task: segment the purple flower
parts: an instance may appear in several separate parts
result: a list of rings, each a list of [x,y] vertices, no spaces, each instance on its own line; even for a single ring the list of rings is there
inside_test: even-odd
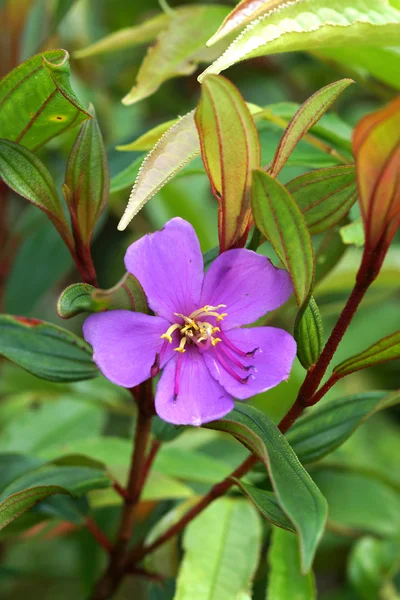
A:
[[[126,269],[140,281],[146,294],[149,306],[158,316],[153,316],[122,310],[93,314],[85,321],[83,329],[85,339],[94,347],[94,360],[104,375],[113,382],[127,388],[134,387],[163,369],[155,399],[156,412],[163,420],[176,424],[199,425],[225,416],[234,406],[233,398],[245,399],[275,386],[288,378],[296,352],[296,342],[285,330],[269,327],[241,328],[285,303],[293,291],[288,272],[275,268],[267,258],[245,249],[233,249],[223,253],[214,261],[205,275],[199,242],[192,226],[181,218],[174,218],[160,231],[145,236],[128,248],[125,258]]]

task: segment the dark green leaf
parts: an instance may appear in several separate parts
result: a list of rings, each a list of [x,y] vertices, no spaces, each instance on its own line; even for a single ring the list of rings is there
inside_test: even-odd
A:
[[[104,146],[94,107],[90,104],[89,111],[91,118],[82,124],[80,131],[69,156],[65,177],[64,194],[74,223],[85,245],[89,244],[93,234],[94,228],[100,215],[106,206],[108,201],[110,188],[110,176],[106,152]]]
[[[71,285],[62,292],[57,303],[57,311],[60,317],[66,319],[74,316],[83,312],[100,312],[106,310],[124,309],[147,313],[147,304],[145,295],[142,288],[136,278],[132,275],[127,273],[120,282],[113,287],[107,290],[98,289],[88,284],[79,283]]]
[[[298,177],[286,184],[289,191],[298,205],[304,216],[308,227],[311,234],[315,234],[330,228],[341,220],[347,213],[356,200],[357,196],[357,186],[355,178],[355,169],[353,165],[345,165],[316,170]]]
[[[48,323],[33,319],[28,319],[7,315],[0,315],[0,355],[16,363],[31,373],[44,379],[59,382],[78,381],[98,376],[98,370],[91,358],[92,354],[90,346],[80,338],[68,331]]]
[[[279,527],[295,533],[296,531],[293,525],[281,509],[274,493],[266,490],[260,489],[252,485],[245,483],[240,480],[236,480],[236,483],[255,505],[262,515],[262,516],[275,525]]]
[[[46,462],[38,458],[15,453],[2,453],[0,456],[0,493],[13,481],[26,473],[43,465]]]
[[[223,419],[209,424],[208,427],[230,433],[259,457],[267,468],[278,502],[295,527],[299,535],[302,559],[302,569],[304,573],[309,571],[319,541],[322,535],[326,519],[327,511],[326,501],[308,474],[301,465],[295,453],[274,424],[262,413],[247,405],[236,405],[236,408]]]
[[[298,542],[296,538],[293,534],[277,528],[273,528],[272,539],[268,554],[268,560],[270,568],[268,580],[266,600],[315,600],[316,596],[314,577],[312,572],[306,575],[302,574],[300,568],[300,560]]]
[[[310,236],[304,218],[295,202],[285,187],[269,175],[260,170],[255,170],[253,176],[253,209],[254,217],[257,227],[270,242],[278,255],[290,273],[293,283],[297,302],[300,307],[311,292],[314,272],[314,255]]]
[[[330,272],[338,263],[343,256],[347,248],[343,242],[339,232],[335,229],[327,231],[324,235],[315,254],[315,284],[319,283],[323,278],[327,276]]]
[[[69,78],[70,73],[68,52],[61,49],[47,51],[30,58],[12,71],[0,81],[0,137],[14,141],[32,149],[42,145],[54,137],[90,117],[89,113],[81,106],[70,85]],[[15,109],[18,105],[18,119],[15,118]]]
[[[322,321],[318,307],[312,295],[305,308],[300,311],[297,316],[294,331],[294,337],[297,343],[297,355],[303,367],[307,369],[316,363],[322,351],[324,341]]]
[[[302,463],[308,463],[317,461],[340,446],[362,423],[378,411],[400,402],[400,392],[389,394],[385,392],[366,392],[364,393],[338,399],[311,409],[309,413],[299,419],[287,433],[286,437]]]
[[[379,540],[372,537],[364,537],[358,541],[352,549],[351,555],[348,565],[348,575],[351,583],[361,600],[375,600],[378,598],[396,600],[396,596],[390,595],[391,580],[396,574],[400,567],[400,545],[393,540]],[[388,590],[386,595],[385,588]]]
[[[346,360],[334,367],[333,373],[340,377],[340,378],[357,371],[363,369],[392,360],[400,358],[400,331],[398,331],[386,337],[371,346],[366,350]]]
[[[152,433],[156,439],[162,442],[168,442],[173,440],[183,433],[185,430],[185,426],[177,426],[166,422],[161,419],[156,415],[152,421]]]
[[[127,167],[122,171],[113,176],[111,180],[110,192],[113,194],[127,189],[132,187],[138,177],[139,171],[144,159],[143,154],[136,159]]]
[[[28,200],[46,213],[69,248],[73,248],[74,243],[53,179],[44,164],[28,149],[11,141],[4,139],[0,139],[0,176],[11,189]]]

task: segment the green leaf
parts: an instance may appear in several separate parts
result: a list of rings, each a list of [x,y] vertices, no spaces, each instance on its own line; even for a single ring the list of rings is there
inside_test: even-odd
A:
[[[201,75],[200,80],[208,73],[218,73],[240,61],[259,56],[291,51],[308,51],[312,48],[333,48],[347,46],[365,47],[372,46],[396,46],[398,42],[398,32],[400,21],[400,12],[397,5],[386,0],[316,0],[304,0],[300,2],[281,2],[262,5],[262,10],[257,14],[251,14],[254,18],[221,56]],[[266,11],[262,16],[258,16],[265,7]],[[238,25],[244,21],[239,19]]]
[[[54,494],[68,494],[74,496],[79,496],[91,490],[110,486],[110,481],[103,471],[82,467],[62,467],[46,466],[21,476],[4,489],[0,497],[0,530],[39,502]]]
[[[286,129],[282,137],[276,152],[269,172],[272,177],[277,177],[300,140],[318,121],[329,108],[340,94],[353,82],[351,79],[344,79],[328,85],[318,91],[305,101],[293,117]]]
[[[69,78],[70,72],[68,51],[60,50],[50,50],[32,57],[14,69],[0,81],[0,137],[14,141],[30,149],[34,149],[44,144],[51,139],[70,128],[78,125],[90,117],[89,113],[81,106],[70,85]],[[15,119],[15,106],[19,106],[18,119]]]
[[[340,229],[340,235],[342,240],[344,244],[349,245],[351,244],[360,247],[364,246],[365,242],[365,233],[363,223],[361,217],[353,222],[343,226]]]
[[[364,537],[356,542],[352,550],[348,566],[348,574],[350,582],[361,600],[376,600],[376,598],[386,598],[396,600],[396,595],[390,595],[391,580],[396,574],[400,567],[400,549],[399,544],[391,540],[379,540],[372,537]]]
[[[324,343],[323,326],[319,310],[317,304],[312,296],[304,308],[300,311],[296,319],[294,331],[294,337],[297,343],[297,355],[303,367],[307,369],[316,363],[322,351]]]
[[[326,519],[327,510],[326,501],[308,474],[301,465],[296,455],[287,441],[272,422],[263,414],[250,406],[236,406],[236,408],[223,419],[209,424],[207,427],[227,432],[235,437],[260,458],[267,468],[276,496],[281,507],[295,527],[299,535],[302,559],[302,572],[308,572],[311,567],[312,561],[319,541],[322,535]]]
[[[357,186],[355,178],[355,169],[353,165],[347,165],[316,170],[297,177],[285,185],[298,205],[304,216],[308,227],[311,234],[320,233],[332,227],[344,217],[357,199]]]
[[[0,139],[0,177],[10,188],[46,213],[69,248],[74,248],[74,242],[52,177],[42,161],[26,148],[7,139]]]
[[[314,257],[311,239],[304,218],[295,202],[283,185],[266,173],[260,170],[255,170],[253,176],[253,212],[256,225],[265,237],[269,240],[278,256],[288,270],[292,279],[297,302],[300,307],[310,294],[312,288],[314,272]]]
[[[158,415],[154,415],[152,422],[152,429],[151,427],[152,434],[158,441],[166,443],[172,441],[181,435],[185,430],[185,426],[177,426],[163,421]]]
[[[127,167],[117,174],[111,179],[110,192],[112,194],[124,191],[128,188],[132,187],[138,177],[139,171],[144,160],[143,155],[137,158]]]
[[[274,493],[243,482],[240,480],[235,480],[236,483],[240,488],[253,503],[259,511],[263,517],[278,527],[282,528],[295,533],[296,531],[292,524],[280,507],[278,502]]]
[[[88,47],[78,50],[73,53],[73,58],[80,59],[95,56],[137,46],[152,41],[167,27],[171,20],[169,15],[162,13],[154,17],[145,21],[137,26],[120,29],[93,43]]]
[[[57,302],[57,311],[60,317],[66,319],[70,318],[84,312],[100,312],[106,310],[125,309],[145,313],[147,312],[147,303],[145,295],[142,288],[136,278],[128,272],[117,285],[107,290],[98,289],[88,284],[80,283],[71,285],[62,292]]]
[[[117,146],[116,149],[122,151],[150,151],[153,147],[159,140],[179,119],[174,119],[162,123],[151,129],[132,142],[128,144]]]
[[[200,152],[200,144],[194,120],[194,110],[177,121],[161,138],[144,160],[140,168],[124,214],[118,226],[118,230],[124,230],[131,220],[141,209],[148,200],[162,188],[164,184],[168,181]]]
[[[5,357],[14,362],[38,377],[52,381],[61,382],[68,382],[89,379],[98,375],[98,370],[91,358],[92,354],[90,347],[85,341],[68,331],[48,323],[34,319],[29,319],[7,315],[0,315],[0,355]]]
[[[229,498],[221,498],[212,504],[187,526],[183,541],[185,553],[179,572],[174,600],[229,600],[240,597],[244,600],[251,600],[251,584],[258,561],[261,544],[261,529],[259,517],[252,505],[246,501]]]
[[[315,254],[315,286],[328,275],[336,266],[343,256],[347,249],[343,242],[340,234],[337,229],[327,230],[322,239]]]
[[[218,225],[220,246],[221,252],[238,244],[251,226],[251,182],[252,170],[260,167],[260,146],[256,126],[249,110],[239,92],[228,80],[219,76],[210,76],[203,81],[201,97],[196,112],[195,119],[199,134],[203,161],[214,193],[219,202],[219,214]]]
[[[400,358],[400,331],[398,331],[393,334],[386,337],[371,346],[366,350],[346,360],[333,368],[333,373],[339,376],[340,378],[357,371],[363,369],[392,360]]]
[[[219,5],[199,5],[186,7],[185,10],[176,11],[173,18],[169,22],[165,30],[158,36],[156,44],[150,49],[138,72],[136,84],[123,99],[123,104],[130,105],[149,96],[158,90],[162,83],[171,78],[183,75],[189,75],[195,72],[198,63],[205,60],[209,61],[219,54],[220,49],[205,49],[205,44],[217,25],[227,14],[227,8]]]
[[[400,392],[389,394],[385,392],[364,392],[364,393],[348,396],[323,404],[311,409],[307,414],[299,419],[287,432],[286,437],[302,463],[309,463],[319,460],[343,444],[360,425],[377,412],[400,402]]]
[[[64,194],[76,231],[79,231],[81,239],[87,247],[90,243],[94,229],[99,217],[105,208],[108,202],[110,187],[110,176],[106,152],[94,108],[91,104],[88,109],[92,118],[82,124],[80,131],[69,155],[65,176]]]
[[[153,464],[153,469],[169,476],[189,481],[204,483],[217,483],[227,477],[231,473],[232,469],[229,464],[201,453],[192,450],[163,446],[158,453]]]
[[[0,493],[13,481],[26,473],[43,465],[45,461],[38,458],[15,453],[0,453]]]
[[[278,528],[273,528],[272,539],[268,554],[268,560],[270,568],[268,582],[266,600],[300,600],[315,600],[316,596],[316,592],[314,578],[312,572],[306,575],[302,574],[300,568],[300,559],[297,539],[293,534]]]

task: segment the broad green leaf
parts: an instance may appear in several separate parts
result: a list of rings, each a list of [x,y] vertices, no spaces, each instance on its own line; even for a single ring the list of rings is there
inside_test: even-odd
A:
[[[272,422],[262,413],[247,405],[236,405],[235,409],[221,420],[211,423],[207,427],[227,432],[235,437],[262,460],[267,469],[279,504],[295,527],[300,539],[302,572],[306,572],[310,570],[314,555],[325,525],[327,510],[326,501],[308,474],[301,465],[296,455],[287,441]]]
[[[218,73],[240,61],[259,56],[291,51],[309,51],[312,47],[321,49],[348,46],[362,47],[367,46],[397,46],[400,20],[400,6],[396,3],[385,0],[307,0],[289,2],[281,1],[269,11],[266,3],[267,12],[247,25],[225,52],[201,75],[200,80],[208,73]]]
[[[169,476],[189,481],[204,483],[216,483],[224,479],[231,474],[232,469],[229,464],[215,458],[212,458],[204,454],[186,449],[162,446],[156,457],[152,467],[157,471]]]
[[[0,453],[0,493],[13,481],[28,472],[38,468],[44,464],[44,461],[38,458],[15,453]]]
[[[89,108],[91,119],[83,123],[76,140],[70,152],[66,169],[63,191],[71,216],[75,231],[78,232],[84,245],[89,245],[98,219],[108,203],[110,184],[110,176],[106,152],[94,108],[91,104]]]
[[[220,246],[221,252],[238,244],[251,226],[251,184],[252,170],[260,167],[260,146],[256,126],[249,110],[237,89],[225,78],[218,76],[210,76],[204,80],[199,104],[196,112],[195,119],[200,139],[203,160],[213,191],[219,202],[219,212],[218,225]]]
[[[70,85],[69,78],[70,73],[68,52],[64,50],[50,50],[30,58],[12,71],[0,81],[0,138],[9,139],[29,148],[34,149],[44,144],[51,139],[70,128],[78,125],[90,117],[89,113],[81,106]],[[15,105],[19,106],[18,119],[15,118]]]
[[[382,339],[378,342],[374,344],[366,350],[346,360],[334,367],[333,373],[340,377],[343,377],[349,374],[381,363],[400,358],[400,331],[397,332]]]
[[[353,222],[343,226],[339,230],[340,234],[343,244],[350,245],[355,245],[356,247],[360,247],[364,246],[365,242],[365,234],[362,219],[360,218]]]
[[[112,194],[131,188],[137,179],[140,171],[141,166],[144,160],[143,154],[136,159],[127,167],[117,174],[111,179],[110,192]]]
[[[152,434],[158,441],[166,443],[172,441],[178,437],[187,429],[183,426],[177,426],[163,421],[158,415],[154,415],[152,422],[152,426],[151,430]]]
[[[193,158],[200,152],[200,144],[194,120],[194,110],[177,121],[161,138],[144,160],[140,168],[124,214],[117,228],[122,231],[150,198],[159,191],[164,184],[168,181]]]
[[[311,409],[306,415],[301,417],[287,432],[286,437],[302,463],[308,463],[317,461],[343,444],[361,424],[377,412],[400,402],[400,392],[389,393],[377,391],[379,392],[367,392],[345,397],[323,404]]]
[[[315,285],[318,285],[320,281],[324,279],[337,265],[343,256],[347,249],[346,245],[343,242],[340,233],[337,229],[334,228],[325,232],[315,254]]]
[[[98,376],[98,370],[91,358],[92,354],[90,346],[83,340],[70,332],[51,324],[35,319],[5,315],[0,315],[0,355],[14,362],[38,377],[52,381],[61,382],[67,382],[78,381]]]
[[[344,79],[328,85],[318,91],[305,101],[293,117],[285,131],[282,137],[276,152],[269,172],[271,176],[276,178],[286,163],[290,155],[300,140],[310,128],[312,128],[329,108],[340,94],[353,82],[351,79]]]
[[[205,49],[205,45],[215,28],[227,14],[227,8],[221,5],[197,5],[186,7],[186,10],[177,11],[167,25],[166,29],[158,36],[156,44],[150,49],[138,72],[136,84],[123,99],[124,104],[129,105],[145,98],[157,91],[164,81],[173,77],[192,74],[196,69],[198,62],[211,60],[220,53],[214,49]]]
[[[378,598],[386,598],[396,600],[396,591],[393,596],[389,590],[396,590],[391,581],[398,571],[400,567],[400,549],[399,544],[391,540],[381,540],[371,537],[363,537],[353,546],[347,568],[349,580],[361,600],[375,600]]]
[[[236,480],[236,483],[249,498],[260,512],[262,516],[275,525],[282,528],[295,533],[296,531],[292,524],[280,507],[278,502],[274,493],[243,482],[240,480]],[[298,546],[297,539],[296,542]]]
[[[355,179],[355,169],[353,165],[347,165],[316,170],[297,177],[285,185],[298,205],[304,216],[310,233],[314,234],[322,232],[338,223],[347,213],[357,198],[357,185]]]
[[[265,237],[269,240],[277,254],[289,272],[293,282],[296,299],[300,307],[310,294],[312,288],[314,272],[314,257],[311,239],[303,216],[290,194],[282,184],[261,170],[255,170],[253,174],[253,212],[256,225]]]
[[[70,249],[74,247],[74,241],[66,218],[52,177],[43,163],[35,154],[25,147],[5,139],[0,139],[0,177],[10,188],[46,213],[67,245]]]
[[[133,27],[124,28],[112,33],[82,49],[78,50],[73,53],[73,58],[80,59],[134,47],[138,45],[153,41],[168,25],[172,18],[166,14],[162,13],[152,18],[147,20],[140,24]]]
[[[275,527],[272,533],[272,540],[268,554],[268,561],[270,568],[267,586],[266,600],[316,600],[316,592],[314,578],[312,572],[306,575],[302,574],[300,568],[300,559],[298,545],[296,537],[291,533]]]
[[[0,530],[39,502],[54,494],[68,494],[74,496],[82,495],[90,490],[110,486],[110,481],[103,471],[82,467],[67,467],[45,466],[21,476],[4,489],[0,497]]]
[[[261,527],[258,514],[248,501],[229,498],[220,498],[212,504],[187,526],[183,539],[184,555],[179,572],[174,600],[231,600],[235,598],[251,600],[251,583],[257,566],[261,544]]]
[[[303,367],[307,369],[316,363],[322,351],[324,343],[323,326],[321,316],[317,304],[312,296],[311,296],[307,304],[299,313],[296,319],[294,331],[294,337],[297,343],[297,355]]]
[[[128,272],[117,285],[107,290],[98,289],[88,284],[80,283],[71,285],[62,292],[57,302],[57,312],[61,318],[67,319],[84,312],[100,312],[106,310],[124,309],[147,313],[147,304],[144,292],[136,278]]]
[[[162,123],[153,128],[138,138],[134,141],[128,144],[117,146],[116,149],[122,151],[150,151],[153,147],[159,140],[179,119],[174,119]]]

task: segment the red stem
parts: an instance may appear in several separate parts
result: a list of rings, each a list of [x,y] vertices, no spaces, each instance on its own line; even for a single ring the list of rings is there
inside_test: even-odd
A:
[[[96,540],[107,552],[111,552],[112,548],[112,544],[111,542],[100,529],[93,519],[91,517],[87,517],[86,522],[86,526]]]

